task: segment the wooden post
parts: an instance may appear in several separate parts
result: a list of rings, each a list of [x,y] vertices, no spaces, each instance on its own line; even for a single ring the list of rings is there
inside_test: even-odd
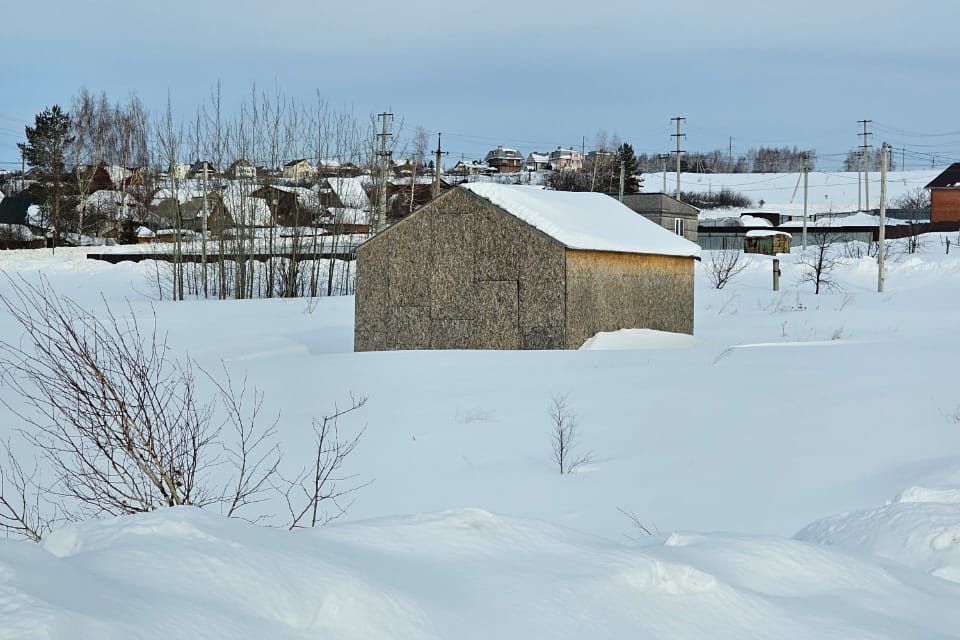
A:
[[[773,291],[779,291],[779,282],[781,274],[780,267],[780,263],[779,259],[775,258],[773,260]]]
[[[946,241],[946,253],[948,256],[950,249],[950,244],[951,242],[949,238],[947,238]]]

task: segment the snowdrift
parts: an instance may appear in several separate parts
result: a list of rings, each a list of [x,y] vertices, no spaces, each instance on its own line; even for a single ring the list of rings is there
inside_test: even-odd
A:
[[[676,534],[642,543],[621,544],[534,521],[501,517],[477,509],[328,526],[321,530],[286,531],[257,527],[184,507],[59,530],[41,546],[11,541],[0,541],[0,638],[194,639],[327,638],[337,639],[608,638],[720,639],[765,638],[944,638],[960,629],[960,585],[801,541],[764,537]]]

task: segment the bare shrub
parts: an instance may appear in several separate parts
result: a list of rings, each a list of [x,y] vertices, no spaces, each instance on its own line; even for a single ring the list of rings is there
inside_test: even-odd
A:
[[[724,288],[729,281],[747,268],[751,262],[740,249],[722,249],[710,252],[709,261],[705,264],[708,277],[714,288],[718,290]]]
[[[627,517],[636,533],[636,535],[624,535],[628,539],[633,540],[660,534],[659,529],[654,525],[651,527],[646,526],[638,515],[633,511],[617,507],[617,511]]]
[[[812,246],[801,255],[800,263],[806,267],[801,277],[801,282],[809,282],[815,285],[815,294],[819,294],[821,290],[830,291],[838,289],[839,285],[832,274],[840,260],[839,252],[835,246],[838,240],[837,235],[832,231],[819,229],[811,233]]]
[[[312,422],[316,440],[312,464],[287,484],[285,496],[290,518],[289,529],[322,526],[342,516],[353,502],[345,505],[341,503],[344,498],[366,486],[372,482],[356,483],[357,475],[342,475],[341,470],[347,458],[357,446],[365,429],[361,429],[351,438],[342,438],[339,426],[339,419],[362,408],[367,401],[367,397],[351,395],[350,405],[344,409],[334,408],[334,413]],[[333,506],[331,510],[327,510],[327,505]]]
[[[99,317],[54,291],[44,278],[37,284],[7,277],[9,292],[0,296],[0,302],[26,333],[16,340],[0,340],[0,375],[10,391],[0,401],[26,425],[19,431],[53,473],[50,484],[41,484],[36,471],[25,469],[7,446],[5,461],[0,460],[0,529],[38,541],[56,515],[73,521],[103,515],[124,515],[180,505],[215,508],[225,515],[257,522],[267,517],[262,513],[249,514],[250,508],[283,493],[278,484],[281,452],[275,441],[276,419],[266,427],[260,423],[264,396],[243,381],[236,384],[225,369],[219,380],[196,366],[190,358],[175,358],[164,336],[157,336],[156,323],[144,328],[132,313],[120,318],[105,303]],[[364,400],[352,402],[350,409],[325,418],[317,429],[319,476],[313,481],[315,501],[337,498],[356,489],[340,490],[336,473],[361,437],[343,442],[336,427],[336,418],[363,406]],[[209,399],[199,396],[198,381],[207,381],[217,390]],[[57,504],[41,504],[41,497]]]
[[[558,465],[560,474],[568,474],[593,461],[593,452],[580,453],[577,451],[579,443],[579,432],[576,414],[568,405],[568,394],[554,396],[549,411],[551,422],[551,442],[554,462]]]

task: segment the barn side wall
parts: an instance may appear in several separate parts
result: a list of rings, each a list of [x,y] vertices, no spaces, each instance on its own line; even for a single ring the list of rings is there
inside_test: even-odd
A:
[[[355,351],[419,349],[539,349],[564,348],[564,246],[466,190],[450,191],[358,249],[357,269]]]
[[[931,214],[930,218],[931,222],[953,222],[960,221],[960,188],[935,188],[931,190]]]
[[[567,276],[566,303],[567,315],[566,322],[567,348],[577,349],[589,338],[600,331],[612,331],[624,328],[645,328],[674,332],[692,334],[694,327],[694,258],[587,251],[566,250]]]

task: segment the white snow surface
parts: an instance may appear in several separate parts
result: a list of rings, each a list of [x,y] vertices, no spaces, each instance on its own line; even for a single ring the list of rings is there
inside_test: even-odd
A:
[[[569,248],[577,249],[677,256],[699,256],[700,251],[698,246],[641,216],[613,198],[604,194],[582,192],[565,192],[546,190],[540,187],[477,182],[462,186],[557,240]]]
[[[601,332],[588,339],[580,348],[584,350],[639,349],[662,349],[690,347],[696,343],[695,339],[692,335],[645,329],[623,329],[618,331],[608,332]]]
[[[40,546],[8,542],[0,544],[0,638],[158,639],[319,638],[353,639],[626,638],[635,637],[679,640],[763,638],[948,638],[960,627],[960,586],[813,544],[778,538],[729,535],[672,534],[636,543],[609,541],[540,522],[496,516],[480,509],[462,509],[433,514],[379,519],[291,533],[228,520],[191,508],[176,509],[61,529]]]
[[[899,638],[960,638],[960,429],[955,365],[960,353],[960,256],[931,233],[919,253],[889,260],[885,294],[877,295],[875,261],[845,258],[835,272],[841,290],[815,296],[799,262],[799,249],[781,256],[781,292],[770,292],[770,258],[752,255],[749,266],[720,292],[709,287],[707,251],[696,269],[696,335],[667,349],[671,336],[634,330],[597,335],[590,350],[544,352],[352,352],[354,298],[158,301],[155,264],[86,261],[87,248],[0,251],[0,270],[32,279],[44,274],[53,286],[95,312],[106,302],[119,315],[133,314],[166,334],[174,355],[188,353],[207,371],[221,367],[264,392],[264,415],[275,416],[287,476],[303,468],[311,445],[309,423],[355,391],[371,398],[355,419],[340,423],[345,435],[367,428],[343,471],[365,483],[345,517],[322,529],[291,532],[226,520],[213,512],[179,509],[60,527],[41,545],[0,539],[0,639],[155,638],[580,638]],[[551,457],[548,406],[557,394],[566,394],[580,429],[577,443],[594,458],[576,473],[560,475]],[[0,414],[0,439],[14,438],[21,424],[5,407]],[[0,333],[15,341],[22,331],[3,312]],[[284,514],[283,500],[263,505],[264,513]],[[655,535],[644,535],[623,512],[632,514]],[[18,407],[19,399],[0,387],[4,401]],[[206,397],[210,385],[199,380],[197,393]]]

